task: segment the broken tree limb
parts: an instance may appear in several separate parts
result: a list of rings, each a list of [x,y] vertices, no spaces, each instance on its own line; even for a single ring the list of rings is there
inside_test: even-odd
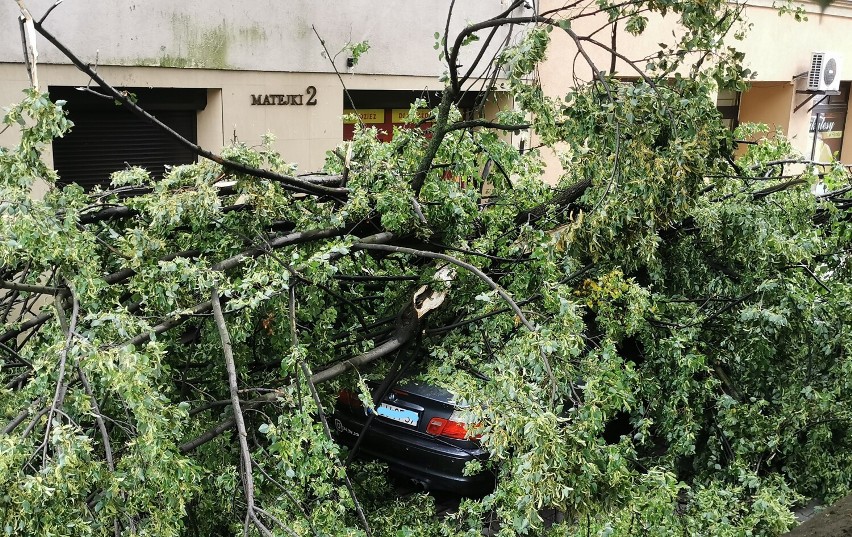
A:
[[[37,91],[39,90],[39,85],[37,69],[38,52],[36,42],[35,22],[32,15],[23,2],[23,0],[16,0],[20,10],[21,14],[19,21],[21,28],[21,36],[25,62],[30,81],[31,87]]]
[[[247,431],[239,398],[239,390],[236,369],[232,349],[231,341],[220,303],[218,289],[214,286],[211,295],[211,303],[215,325],[220,335],[228,379],[228,384],[238,437],[242,467],[242,478],[247,508],[245,527],[247,532],[248,521],[251,521],[264,536],[272,536],[272,534],[258,518],[255,509],[254,484],[251,457],[248,445]]]
[[[575,183],[568,187],[559,191],[547,202],[537,206],[529,210],[518,213],[515,219],[516,224],[532,223],[535,222],[545,216],[549,210],[558,209],[565,209],[578,200],[586,191],[591,185],[591,179],[585,179]]]
[[[445,279],[436,289],[420,287],[412,296],[412,300],[400,310],[394,331],[391,337],[371,350],[349,359],[343,360],[310,376],[309,383],[316,384],[332,379],[352,369],[368,364],[399,350],[412,341],[422,329],[422,320],[426,313],[434,309],[444,301],[437,296],[446,294]],[[232,414],[201,435],[181,445],[179,449],[183,453],[187,453],[212,440],[221,434],[233,428],[236,422]],[[268,392],[246,404],[246,408],[278,400],[281,389]]]
[[[487,275],[475,266],[448,255],[439,253],[397,246],[381,244],[354,243],[351,248],[355,249],[374,250],[398,253],[403,253],[416,256],[442,260],[451,263],[467,270],[472,273],[484,282],[502,298],[508,304],[524,326],[532,332],[536,331],[535,327],[529,322],[517,304],[512,297]]]

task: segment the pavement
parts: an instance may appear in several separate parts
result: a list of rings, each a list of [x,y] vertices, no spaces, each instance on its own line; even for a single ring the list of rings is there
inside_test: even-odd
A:
[[[811,517],[782,537],[852,537],[852,495],[849,495],[824,510],[816,512],[811,507]],[[807,513],[807,505],[803,514]]]

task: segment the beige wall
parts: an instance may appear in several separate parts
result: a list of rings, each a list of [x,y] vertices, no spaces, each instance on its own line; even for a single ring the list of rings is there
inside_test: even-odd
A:
[[[736,41],[731,34],[726,39],[726,43],[744,52],[746,66],[756,73],[756,81],[792,81],[794,76],[808,70],[811,51],[830,51],[839,53],[848,60],[846,69],[841,70],[842,79],[852,80],[852,2],[835,2],[821,16],[816,2],[804,3],[808,16],[807,22],[796,22],[790,15],[780,16],[769,0],[750,0],[744,12],[745,23],[751,27],[743,41]],[[559,94],[572,85],[575,73],[581,80],[589,80],[592,73],[582,58],[574,59],[576,46],[565,33],[557,29],[551,33],[552,45],[548,59],[540,70],[543,84],[553,94]],[[617,39],[618,51],[632,59],[642,58],[658,50],[660,42],[673,43],[680,33],[675,17],[650,16],[646,33],[635,37],[620,31]],[[595,16],[572,21],[572,28],[580,36],[597,30],[606,23],[605,17]],[[584,48],[600,70],[610,71],[610,53],[588,42]],[[615,71],[624,76],[636,76],[636,72],[620,59]],[[564,0],[543,0],[541,10],[552,9],[565,4]],[[596,38],[610,46],[610,31],[596,33]],[[644,60],[638,67],[644,67]]]
[[[814,3],[805,3],[809,21],[797,22],[788,16],[780,16],[769,6],[750,5],[746,12],[747,18],[753,27],[740,47],[744,51],[751,68],[757,71],[757,82],[742,96],[740,121],[761,122],[781,127],[795,148],[808,158],[811,152],[811,137],[808,131],[811,113],[809,109],[819,100],[819,96],[805,104],[796,112],[795,107],[805,102],[809,96],[795,91],[805,89],[805,80],[800,76],[810,68],[810,53],[816,51],[834,52],[846,61],[840,65],[841,80],[852,80],[852,2],[835,2],[821,15]],[[852,163],[852,125],[848,116],[841,159],[845,163]],[[750,4],[769,3],[762,0]]]
[[[275,146],[287,160],[298,164],[300,171],[317,171],[322,167],[327,152],[342,141],[343,90],[337,76],[329,74],[229,71],[194,69],[101,67],[98,72],[116,87],[208,88],[208,106],[198,115],[198,140],[200,145],[217,153],[235,138],[251,146],[259,145],[264,134],[268,132],[276,136]],[[344,79],[349,89],[396,89],[439,90],[442,86],[436,79],[424,77],[345,75]],[[26,71],[22,64],[0,64],[0,106],[8,106],[20,100],[22,90],[28,86]],[[42,65],[38,68],[42,89],[52,86],[77,86],[86,84],[86,77],[70,66]],[[308,86],[315,86],[317,104],[313,106],[251,106],[251,95],[280,94],[303,94],[303,104],[307,99],[305,92]],[[11,128],[0,136],[0,145],[16,144],[18,131]]]
[[[296,163],[300,172],[319,171],[323,166],[327,152],[342,142],[343,89],[337,75],[327,74],[206,70],[202,69],[101,67],[98,72],[115,87],[200,88],[207,88],[207,107],[198,114],[198,144],[216,153],[235,139],[250,146],[260,146],[263,134],[272,133],[276,138],[275,147],[287,161]],[[436,78],[402,76],[344,75],[344,82],[349,89],[439,91],[444,87]],[[29,83],[24,65],[19,64],[0,64],[0,80],[9,81],[0,85],[0,106],[8,106],[20,100],[22,91]],[[71,66],[41,65],[38,70],[42,89],[52,86],[78,86],[86,84],[87,78]],[[252,95],[303,94],[302,106],[252,105]],[[499,107],[512,105],[504,93],[496,101],[489,99],[485,112],[487,118],[493,119]],[[18,130],[11,128],[0,135],[0,147],[17,144]],[[316,88],[316,105],[308,107],[306,90],[309,85]],[[49,147],[45,159],[52,164],[52,157]]]
[[[751,89],[742,95],[739,121],[760,122],[780,127],[791,140],[794,146],[806,156],[810,155],[810,137],[808,131],[810,114],[808,110],[815,100],[794,112],[794,107],[808,97],[795,91],[804,87],[804,80],[796,77],[809,70],[811,51],[835,52],[846,60],[840,71],[842,81],[852,79],[852,2],[835,2],[821,15],[816,2],[803,3],[809,20],[797,23],[791,15],[779,16],[769,0],[750,0],[745,10],[745,21],[750,27],[743,42],[728,38],[728,43],[745,53],[745,65],[756,73]],[[575,78],[590,80],[593,72],[578,54],[576,44],[563,32],[555,29],[551,35],[552,42],[548,57],[539,71],[541,84],[549,96],[562,96],[573,86]],[[651,16],[645,34],[636,38],[621,31],[618,36],[618,51],[632,58],[640,58],[658,50],[659,42],[673,43],[678,30],[675,19]],[[588,42],[584,48],[599,70],[610,71],[611,54]],[[572,27],[580,36],[599,28],[607,22],[599,16],[574,20]],[[841,161],[852,164],[852,115],[848,114]],[[636,72],[620,59],[616,64],[616,72],[624,76],[636,76]],[[547,155],[549,180],[555,180],[557,161],[553,153]],[[557,8],[565,4],[563,0],[541,0],[541,10]],[[596,35],[609,46],[610,33],[608,29]]]
[[[795,86],[790,82],[754,82],[750,89],[741,95],[739,122],[745,122],[766,123],[773,132],[777,126],[785,132],[789,130],[795,93]]]
[[[802,89],[803,83],[799,79],[795,82],[755,82],[748,91],[742,94],[739,121],[743,122],[766,123],[773,133],[776,127],[781,129],[789,139],[794,148],[806,157],[810,157],[812,146],[812,140],[809,130],[812,113],[809,109],[822,98],[818,95],[808,101],[809,95],[795,92]],[[852,164],[852,114],[848,113],[844,130],[844,139],[841,151],[841,163]],[[802,104],[798,112],[794,108]]]
[[[844,80],[852,80],[852,2],[834,2],[822,16],[816,3],[808,2],[803,3],[809,20],[797,23],[791,16],[780,16],[767,0],[751,0],[745,13],[746,21],[753,26],[737,48],[745,52],[748,66],[757,72],[757,81],[792,80],[794,76],[808,71],[811,51],[828,51],[837,52],[847,59],[846,68],[841,68],[841,75]]]

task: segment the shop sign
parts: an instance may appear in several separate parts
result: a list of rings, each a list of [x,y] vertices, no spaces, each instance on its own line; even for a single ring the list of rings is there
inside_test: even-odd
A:
[[[409,114],[410,109],[392,109],[392,123],[398,124],[401,123],[408,123],[407,119]],[[423,120],[427,118],[431,115],[431,110],[424,108],[417,110],[416,116],[418,120]]]
[[[303,105],[312,106],[317,104],[316,94],[318,93],[314,86],[307,86],[305,93],[299,94],[251,94],[251,105],[256,106],[286,105],[293,106],[299,106]]]
[[[835,121],[824,116],[820,115],[819,119],[818,130],[821,133],[834,131]],[[817,125],[817,116],[812,114],[810,121],[809,132],[814,132]]]
[[[847,113],[845,109],[841,110],[828,110],[821,112],[816,112],[811,115],[809,128],[810,134],[810,145],[813,159],[824,162],[831,160],[833,155],[840,155],[842,148]]]
[[[385,123],[385,109],[358,109],[357,112],[352,109],[344,109],[344,124],[355,124],[359,122],[350,116],[359,116],[362,123],[368,124]]]

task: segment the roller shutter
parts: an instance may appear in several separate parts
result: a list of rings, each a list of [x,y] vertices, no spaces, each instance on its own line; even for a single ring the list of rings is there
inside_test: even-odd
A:
[[[77,92],[70,88],[50,88],[51,98],[67,100],[69,117],[75,126],[69,134],[53,142],[54,164],[63,184],[76,183],[89,190],[96,185],[108,185],[110,173],[130,166],[140,166],[146,168],[154,178],[162,178],[166,166],[196,162],[196,155],[150,123],[117,106],[113,102]],[[137,95],[139,105],[194,144],[197,138],[197,111],[206,106],[206,90],[167,90],[127,89]]]

